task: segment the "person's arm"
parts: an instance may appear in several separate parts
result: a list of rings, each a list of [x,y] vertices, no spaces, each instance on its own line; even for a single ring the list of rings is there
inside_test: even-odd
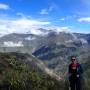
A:
[[[78,72],[77,77],[78,77],[82,76],[83,72],[83,69],[81,65],[79,64],[78,68]]]
[[[83,69],[81,65],[80,66],[80,74],[83,74]]]

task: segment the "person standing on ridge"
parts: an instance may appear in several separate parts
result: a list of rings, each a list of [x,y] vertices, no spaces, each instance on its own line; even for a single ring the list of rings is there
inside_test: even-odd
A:
[[[69,74],[69,78],[70,86],[71,90],[82,90],[81,85],[82,87],[81,83],[83,71],[81,64],[78,63],[76,58],[77,57],[73,56],[71,58],[71,64],[69,66],[69,72],[68,70]]]

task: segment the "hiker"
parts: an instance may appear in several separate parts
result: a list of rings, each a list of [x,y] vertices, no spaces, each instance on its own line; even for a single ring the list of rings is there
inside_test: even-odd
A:
[[[82,89],[81,86],[82,86],[81,83],[83,71],[82,67],[77,61],[77,60],[75,56],[72,56],[71,59],[71,64],[69,66],[69,78],[70,86],[71,90],[81,90]]]

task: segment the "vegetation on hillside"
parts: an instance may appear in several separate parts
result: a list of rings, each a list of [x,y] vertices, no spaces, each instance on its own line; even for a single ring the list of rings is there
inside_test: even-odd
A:
[[[62,84],[64,83],[61,83],[55,79],[52,78],[44,73],[41,75],[42,74],[38,73],[38,71],[27,64],[22,60],[15,55],[16,54],[4,53],[0,53],[0,90],[9,90],[7,89],[12,90],[63,90],[64,86]]]

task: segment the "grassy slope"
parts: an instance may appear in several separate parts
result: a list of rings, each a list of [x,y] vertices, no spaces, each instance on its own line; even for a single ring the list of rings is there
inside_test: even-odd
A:
[[[9,88],[11,90],[22,90],[20,89],[25,90],[63,90],[63,88],[64,88],[62,84],[63,84],[47,75],[44,72],[41,76],[37,71],[37,69],[33,68],[32,68],[31,64],[27,64],[24,62],[25,56],[25,55],[14,53],[0,53],[0,90],[3,90],[5,87],[5,90],[7,90]]]

